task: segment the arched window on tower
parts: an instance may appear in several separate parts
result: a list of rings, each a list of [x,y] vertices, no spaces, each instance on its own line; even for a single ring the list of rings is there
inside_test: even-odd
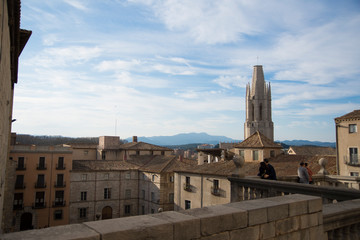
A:
[[[261,122],[262,119],[262,105],[260,102],[259,111],[259,116]]]
[[[252,102],[251,107],[251,121],[254,121],[254,112],[255,108],[254,110],[254,105]]]

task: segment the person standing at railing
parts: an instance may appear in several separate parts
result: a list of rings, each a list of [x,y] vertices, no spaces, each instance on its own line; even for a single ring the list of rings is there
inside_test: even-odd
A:
[[[309,175],[307,169],[305,168],[305,164],[306,163],[302,162],[301,161],[300,166],[297,171],[299,180],[299,183],[304,183],[309,184]]]
[[[312,177],[313,173],[311,169],[308,167],[308,163],[303,164],[305,165],[305,167],[307,170],[309,177],[309,184],[313,184],[313,180]]]

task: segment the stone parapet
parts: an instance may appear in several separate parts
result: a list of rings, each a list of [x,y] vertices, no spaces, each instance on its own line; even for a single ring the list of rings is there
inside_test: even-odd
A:
[[[0,237],[5,240],[12,239],[53,239],[80,239],[84,240],[97,239],[105,240],[110,239],[134,240],[139,239],[172,239],[176,240],[187,239],[207,240],[212,239],[222,239],[226,240],[241,239],[324,239],[325,235],[323,230],[322,205],[321,198],[297,194],[286,196],[239,202],[177,212],[170,211],[157,214],[148,215],[89,222],[48,228],[7,234]]]

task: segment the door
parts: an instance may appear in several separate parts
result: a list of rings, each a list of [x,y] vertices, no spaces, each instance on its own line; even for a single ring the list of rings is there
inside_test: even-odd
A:
[[[107,206],[103,208],[102,211],[102,219],[111,219],[112,217],[112,208],[108,206]]]
[[[32,214],[28,212],[21,214],[20,229],[20,231],[26,230],[33,229],[32,222]]]

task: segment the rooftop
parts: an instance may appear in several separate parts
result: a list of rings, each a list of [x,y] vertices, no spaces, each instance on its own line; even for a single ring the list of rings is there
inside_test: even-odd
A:
[[[242,142],[235,145],[234,147],[237,148],[280,148],[281,150],[282,146],[279,144],[277,144],[275,143],[260,132],[258,131],[255,132],[255,133],[250,136]]]

